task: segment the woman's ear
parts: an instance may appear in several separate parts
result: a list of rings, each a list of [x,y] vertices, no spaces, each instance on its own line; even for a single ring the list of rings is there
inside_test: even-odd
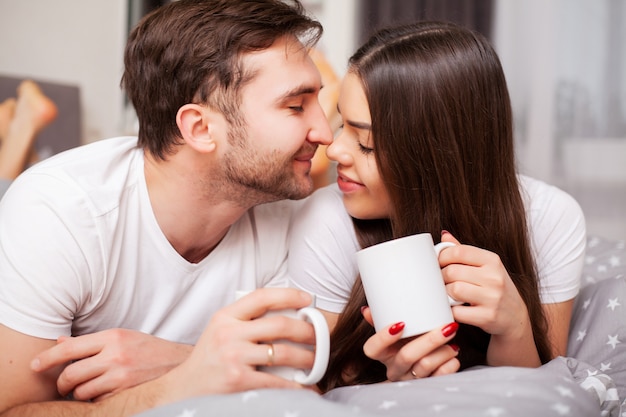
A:
[[[210,117],[210,111],[201,105],[189,103],[181,107],[177,113],[176,120],[181,134],[186,144],[187,144],[197,151],[204,153],[213,152],[216,148],[217,144],[211,134],[212,125]]]

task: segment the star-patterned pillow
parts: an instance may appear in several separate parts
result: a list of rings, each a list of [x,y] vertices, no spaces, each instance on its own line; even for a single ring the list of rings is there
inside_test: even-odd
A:
[[[570,330],[570,338],[567,355],[590,364],[613,379],[617,387],[620,399],[626,398],[626,246],[624,241],[612,241],[592,236],[588,241],[586,259],[582,279],[582,288],[575,302]]]

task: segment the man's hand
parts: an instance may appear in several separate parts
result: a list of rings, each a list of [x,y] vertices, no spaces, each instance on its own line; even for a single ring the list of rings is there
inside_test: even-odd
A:
[[[210,321],[188,359],[163,377],[160,382],[165,389],[163,396],[159,400],[166,403],[201,395],[238,392],[262,388],[302,388],[299,384],[269,373],[258,371],[256,367],[268,364],[268,343],[273,342],[273,366],[288,366],[303,369],[311,368],[314,361],[314,352],[291,344],[280,343],[281,338],[297,343],[314,344],[315,333],[312,325],[305,321],[284,316],[262,316],[270,310],[297,309],[308,306],[311,302],[311,296],[303,291],[289,288],[263,288],[253,292],[217,312]]]
[[[58,338],[56,345],[38,354],[31,364],[33,371],[43,372],[56,366],[71,362],[62,372],[57,380],[57,389],[63,397],[71,393],[76,400],[99,400],[122,390],[159,377],[186,359],[193,347],[175,343],[136,331],[124,329],[111,329],[83,336]]]

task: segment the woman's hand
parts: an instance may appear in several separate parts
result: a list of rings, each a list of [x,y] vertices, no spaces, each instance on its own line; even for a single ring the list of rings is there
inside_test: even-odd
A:
[[[488,363],[494,365],[540,366],[540,362],[534,342],[529,315],[525,304],[498,255],[490,251],[467,245],[461,245],[449,232],[443,232],[442,241],[455,242],[457,246],[446,248],[440,253],[439,260],[448,294],[453,298],[466,304],[453,307],[453,314],[456,321],[478,327],[492,335],[487,357]]]
[[[455,322],[413,338],[401,339],[404,323],[400,322],[383,329],[368,339],[364,346],[364,353],[370,358],[381,362],[387,367],[387,378],[391,381],[407,380],[454,373],[460,368],[460,364],[456,357],[458,353],[458,346],[447,343],[455,336],[458,326]],[[368,323],[373,324],[369,307],[364,307],[363,314]]]

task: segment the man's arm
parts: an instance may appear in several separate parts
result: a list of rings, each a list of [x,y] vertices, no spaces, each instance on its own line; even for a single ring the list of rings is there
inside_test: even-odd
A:
[[[98,400],[144,382],[157,378],[181,363],[189,356],[193,346],[169,341],[137,331],[117,328],[80,336],[59,338],[56,345],[36,355],[36,365],[33,370],[39,372],[45,372],[57,366],[72,362],[61,373],[57,382],[57,388],[62,397],[71,394],[75,400]]]
[[[36,373],[30,370],[30,363],[37,354],[55,344],[55,340],[47,340],[29,336],[11,329],[0,324],[0,376],[0,412],[15,405],[29,402],[53,400],[60,398],[56,388],[56,380],[61,370],[61,365],[42,373]]]
[[[267,364],[268,359],[267,342],[285,338],[294,342],[312,344],[315,337],[313,327],[305,321],[280,317],[262,317],[269,309],[301,308],[311,304],[311,296],[304,292],[288,288],[264,288],[256,291],[217,312],[212,318],[189,357],[181,364],[160,377],[128,389],[97,402],[63,401],[47,401],[58,397],[51,394],[32,397],[28,394],[20,395],[20,401],[6,402],[4,408],[17,405],[0,415],[0,417],[49,416],[61,415],[65,417],[78,416],[131,416],[154,407],[197,396],[230,393],[262,388],[300,388],[299,384],[284,379],[272,374],[258,371],[256,367]],[[313,365],[314,354],[311,350],[274,342],[274,365],[307,369]],[[16,369],[34,380],[42,377],[32,373],[29,368],[30,358],[23,358]],[[10,381],[2,376],[3,391],[15,391],[20,389],[16,381]],[[39,350],[52,346],[55,341],[47,341],[46,345],[31,349],[25,356],[35,357]],[[50,387],[44,384],[51,392],[60,370],[56,370],[50,381]],[[37,403],[32,401],[46,401]]]
[[[116,416],[131,415],[158,405],[160,401],[167,401],[168,397],[161,392],[162,382],[147,384],[112,397],[107,401],[96,403],[67,400],[63,402],[55,384],[64,366],[56,366],[44,372],[35,372],[31,370],[31,362],[38,354],[56,345],[55,341],[32,337],[0,325],[0,376],[0,417],[51,416],[80,416],[92,414],[106,416]]]

